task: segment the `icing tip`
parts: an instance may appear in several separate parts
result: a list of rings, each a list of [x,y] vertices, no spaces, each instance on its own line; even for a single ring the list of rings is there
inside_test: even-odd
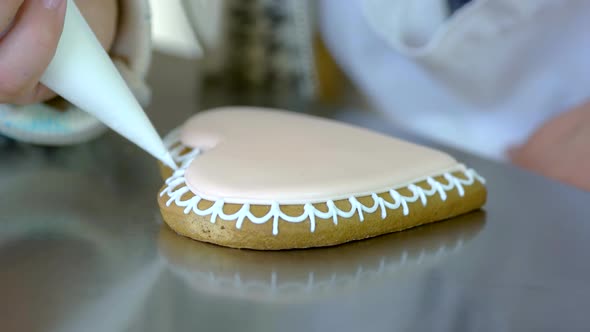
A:
[[[170,154],[171,153],[167,153],[162,156],[161,156],[160,160],[167,166],[173,169],[174,170],[178,170],[178,166],[173,159]]]

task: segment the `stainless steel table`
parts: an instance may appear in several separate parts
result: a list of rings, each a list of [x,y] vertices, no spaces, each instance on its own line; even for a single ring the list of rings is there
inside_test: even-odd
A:
[[[110,134],[83,146],[53,149],[16,145],[0,147],[0,331],[442,331],[589,331],[590,323],[590,195],[519,170],[448,149],[454,155],[480,171],[489,181],[489,201],[483,211],[418,229],[328,249],[270,253],[233,250],[195,242],[176,236],[162,224],[155,198],[162,181],[151,158],[116,135]],[[190,63],[158,54],[151,79],[155,94],[150,113],[162,134],[181,122],[197,110],[196,68]],[[342,119],[394,134],[390,126],[376,118],[348,113]]]

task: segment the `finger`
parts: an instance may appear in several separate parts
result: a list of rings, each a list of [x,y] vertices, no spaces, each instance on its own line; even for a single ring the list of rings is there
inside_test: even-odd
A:
[[[43,84],[39,84],[36,88],[36,93],[33,97],[33,99],[32,103],[45,102],[56,97],[57,95],[51,90],[44,85]]]
[[[53,58],[63,28],[66,6],[66,0],[26,0],[21,7],[16,17],[15,24],[10,33],[6,35],[0,44],[0,72],[2,76],[0,80],[0,91],[4,94],[15,99],[19,97],[32,95],[37,86],[40,78]]]
[[[12,99],[11,104],[18,105],[26,105],[38,103],[47,101],[51,99],[57,95],[42,84],[38,84],[31,89],[27,90],[20,95]]]
[[[111,47],[115,38],[119,17],[119,5],[117,0],[77,0],[76,4],[82,14],[100,42],[103,47],[108,51]]]
[[[10,30],[14,22],[14,19],[24,1],[25,0],[0,0],[0,40]]]

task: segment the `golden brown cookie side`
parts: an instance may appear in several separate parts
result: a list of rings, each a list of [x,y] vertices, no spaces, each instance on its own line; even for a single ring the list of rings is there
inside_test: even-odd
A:
[[[427,205],[423,206],[421,202],[408,203],[409,215],[404,216],[402,207],[394,210],[386,209],[388,215],[382,220],[380,209],[373,213],[365,213],[362,223],[358,213],[349,218],[338,217],[338,225],[334,224],[333,220],[316,218],[315,232],[310,232],[312,222],[308,219],[299,223],[293,223],[282,220],[279,221],[279,231],[277,235],[272,234],[272,219],[263,224],[254,224],[246,218],[241,229],[236,229],[236,221],[226,221],[219,218],[213,224],[210,220],[210,216],[201,217],[194,213],[183,214],[184,208],[173,203],[169,206],[165,206],[169,198],[166,195],[158,199],[163,218],[168,225],[179,234],[201,241],[229,247],[263,250],[275,250],[301,248],[330,246],[403,230],[425,224],[450,218],[479,208],[485,204],[487,193],[485,186],[476,180],[472,185],[464,186],[464,196],[460,196],[456,188],[447,192],[447,199],[443,202],[438,195],[428,196]],[[300,215],[303,211],[303,205],[281,205],[281,210],[288,215]],[[252,206],[251,210],[254,215],[261,216],[269,210],[268,206]],[[229,214],[236,211],[243,205],[235,204],[226,204],[224,211]],[[343,210],[350,210],[350,203],[346,200],[335,201],[336,206]],[[373,199],[369,197],[357,198],[362,203],[372,205]],[[415,184],[425,189],[429,189],[430,185],[425,181]],[[413,194],[407,189],[400,189],[398,193],[408,196]],[[327,211],[326,205],[316,204],[317,209]],[[391,202],[391,198],[386,193],[379,196]],[[434,178],[438,181],[446,182],[443,176]],[[209,205],[214,204],[204,200],[202,204]],[[453,176],[462,177],[462,173],[458,172]],[[164,168],[163,175],[167,174]]]

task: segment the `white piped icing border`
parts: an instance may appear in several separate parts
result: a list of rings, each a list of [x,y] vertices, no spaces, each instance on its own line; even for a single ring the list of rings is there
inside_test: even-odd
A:
[[[368,206],[358,201],[357,197],[353,196],[347,197],[352,207],[347,211],[341,210],[336,205],[334,200],[327,200],[325,203],[328,209],[325,213],[310,203],[301,204],[305,212],[298,216],[291,216],[284,213],[277,202],[267,204],[270,208],[266,215],[257,218],[251,211],[251,204],[246,203],[236,212],[232,214],[225,214],[224,209],[226,202],[222,199],[215,200],[209,208],[202,209],[197,205],[205,199],[193,193],[186,183],[184,175],[186,170],[194,159],[202,152],[198,149],[193,149],[186,153],[182,153],[187,147],[180,142],[180,129],[176,129],[167,136],[164,141],[173,158],[181,166],[165,182],[166,186],[160,194],[160,198],[167,195],[168,199],[165,206],[169,206],[173,203],[184,208],[184,214],[194,213],[200,216],[210,216],[210,222],[215,223],[218,218],[227,221],[236,221],[236,228],[240,230],[246,218],[255,224],[264,224],[272,219],[273,224],[272,233],[277,236],[279,232],[279,219],[293,224],[310,220],[310,231],[314,233],[316,226],[316,219],[332,219],[334,224],[338,226],[338,218],[349,218],[358,212],[360,221],[364,222],[364,213],[373,213],[380,209],[382,219],[386,218],[388,209],[393,211],[402,207],[404,217],[410,214],[408,203],[413,203],[419,200],[423,206],[427,206],[427,197],[437,195],[445,202],[448,192],[456,188],[460,196],[464,197],[464,186],[471,186],[476,180],[484,184],[486,180],[470,168],[462,171],[466,179],[458,178],[449,171],[441,174],[447,181],[447,185],[436,180],[432,176],[425,179],[431,188],[425,189],[413,184],[402,187],[412,191],[412,196],[401,195],[394,187],[386,193],[392,198],[393,204],[374,193],[370,194],[374,202],[372,206]],[[189,192],[193,194],[192,198],[184,199],[182,197]]]

